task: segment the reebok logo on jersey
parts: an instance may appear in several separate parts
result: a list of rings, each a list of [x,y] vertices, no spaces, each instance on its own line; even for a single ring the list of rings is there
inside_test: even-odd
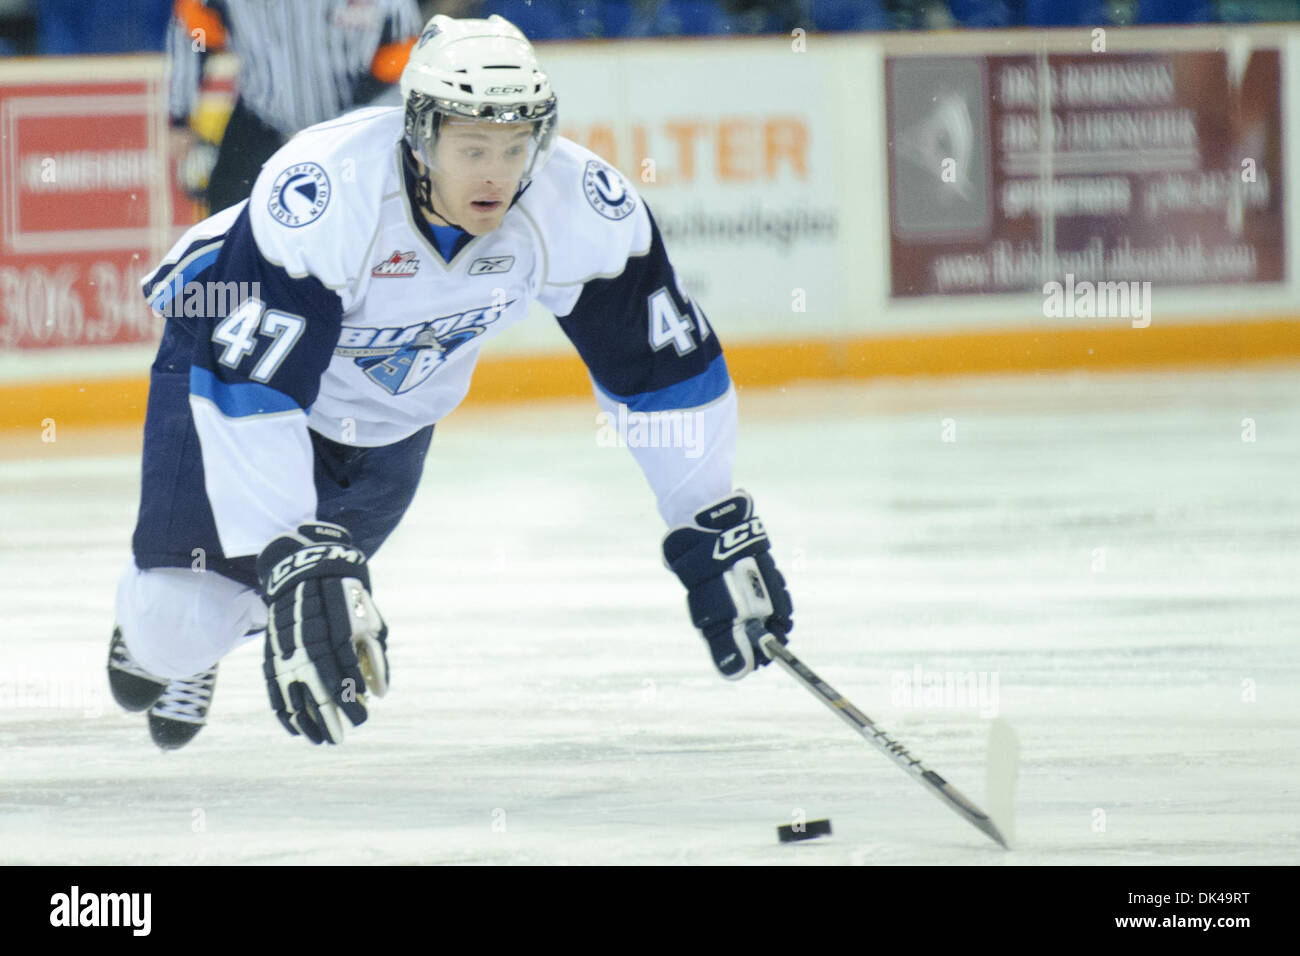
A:
[[[513,266],[516,257],[507,255],[508,256],[485,257],[474,260],[469,269],[469,275],[478,275],[504,273],[510,270]]]
[[[715,560],[725,560],[760,540],[766,540],[766,534],[760,519],[755,518],[723,531],[715,541],[713,555]]]
[[[593,209],[606,218],[617,221],[629,216],[636,207],[636,200],[617,172],[604,164],[594,160],[589,160],[584,168],[583,188],[586,196]]]
[[[419,266],[417,255],[414,251],[408,252],[394,251],[390,256],[376,265],[372,270],[372,276],[379,277],[411,277],[417,273]]]

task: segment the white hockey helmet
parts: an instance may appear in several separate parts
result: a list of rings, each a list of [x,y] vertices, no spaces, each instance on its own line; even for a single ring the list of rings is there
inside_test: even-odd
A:
[[[533,133],[520,186],[521,190],[544,165],[553,150],[557,121],[556,99],[545,73],[541,71],[531,44],[519,29],[497,14],[485,19],[456,19],[440,13],[427,22],[401,75],[400,87],[405,106],[405,140],[412,153],[428,168],[435,168],[434,151],[442,123],[450,117],[504,124],[533,124]]]

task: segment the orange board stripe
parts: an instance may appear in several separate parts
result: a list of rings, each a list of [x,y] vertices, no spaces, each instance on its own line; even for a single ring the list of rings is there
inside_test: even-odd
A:
[[[1123,370],[1185,366],[1224,366],[1300,357],[1300,322],[1290,319],[1129,329],[1123,328],[970,332],[795,342],[730,343],[725,350],[732,377],[741,386],[774,386],[802,380],[859,379],[896,376],[1032,372],[1050,370]],[[148,394],[146,377],[75,382],[0,384],[0,428],[40,428],[47,417],[62,425],[115,425],[142,423]],[[487,357],[480,360],[468,401],[490,403],[591,395],[590,378],[576,353]]]

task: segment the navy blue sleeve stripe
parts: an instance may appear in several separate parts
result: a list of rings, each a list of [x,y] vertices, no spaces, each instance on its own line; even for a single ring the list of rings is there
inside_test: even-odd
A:
[[[601,392],[614,401],[627,405],[630,411],[646,412],[693,408],[708,404],[725,394],[730,386],[730,379],[724,356],[720,353],[702,373],[682,382],[656,390],[628,396],[615,395],[601,387]]]
[[[588,280],[571,312],[557,321],[582,357],[598,387],[606,394],[632,404],[637,396],[676,395],[666,390],[700,378],[700,384],[686,388],[680,395],[693,396],[692,387],[714,399],[719,375],[726,376],[726,364],[713,365],[722,354],[718,338],[711,330],[702,338],[702,329],[709,328],[691,302],[682,297],[658,227],[647,207],[652,233],[651,249],[644,255],[629,258],[622,273],[612,278]],[[693,346],[681,354],[675,346],[653,348],[650,343],[651,297],[666,291],[678,315],[691,320]],[[661,399],[645,398],[649,404]]]
[[[209,246],[214,246],[218,252],[224,239],[224,235],[199,238],[188,245],[180,255],[163,263],[142,282],[142,289],[145,297],[153,306],[153,301],[164,285],[173,285],[177,269],[183,270],[188,276],[187,281],[192,281],[201,270],[194,268],[191,261],[197,254],[205,259],[205,267],[216,261],[215,254],[208,259],[203,251]]]
[[[299,406],[292,398],[270,387],[255,383],[224,383],[207,369],[192,366],[190,372],[190,394],[209,400],[228,418],[237,418],[298,410]]]
[[[265,387],[291,400],[296,407],[307,409],[316,401],[322,376],[332,359],[342,325],[342,299],[313,276],[294,278],[281,267],[267,262],[257,247],[246,206],[236,218],[225,238],[215,262],[203,271],[204,286],[211,284],[214,291],[222,286],[238,289],[238,295],[209,297],[216,314],[192,315],[187,298],[183,321],[195,328],[196,350],[192,364],[225,385],[248,383]],[[224,319],[248,299],[259,299],[266,311],[274,310],[303,318],[302,332],[272,370],[259,365],[278,339],[275,333],[264,332],[259,324],[224,331],[219,342],[212,337]],[[232,337],[247,344],[243,347],[230,344]]]
[[[154,287],[149,303],[152,308],[160,312],[165,311],[172,300],[182,295],[187,285],[195,281],[199,275],[217,261],[223,240],[219,239],[198,248],[197,253],[190,253],[188,258],[184,258]]]

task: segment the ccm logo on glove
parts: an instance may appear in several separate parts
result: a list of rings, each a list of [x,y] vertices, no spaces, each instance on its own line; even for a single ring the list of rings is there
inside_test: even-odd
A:
[[[340,544],[307,546],[289,555],[274,565],[269,574],[266,590],[268,597],[277,594],[290,579],[305,571],[312,569],[324,561],[343,561],[355,565],[365,565],[365,557],[358,548]]]
[[[760,519],[754,518],[736,526],[723,531],[714,544],[713,555],[715,560],[726,560],[756,541],[767,537]]]

